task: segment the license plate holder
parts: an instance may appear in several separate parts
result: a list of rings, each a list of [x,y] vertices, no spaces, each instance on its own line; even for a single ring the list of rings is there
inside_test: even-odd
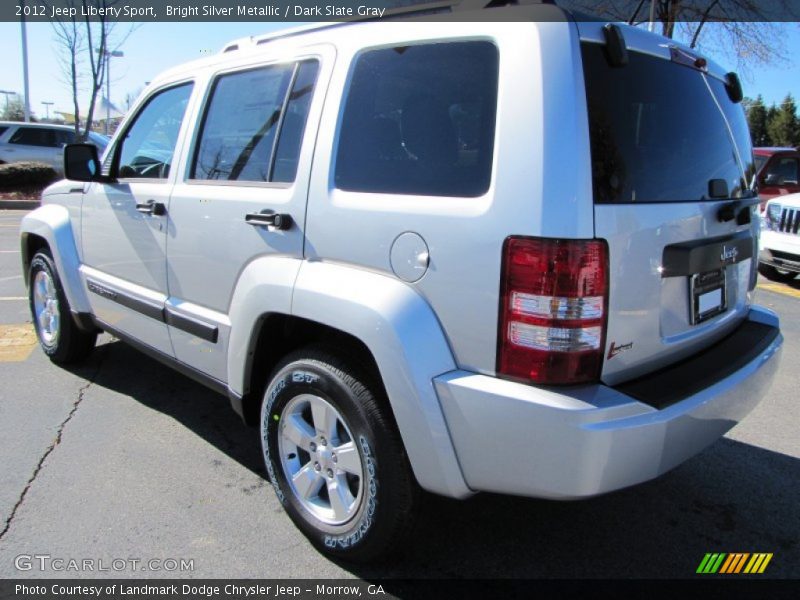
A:
[[[725,268],[701,273],[697,273],[690,276],[690,321],[692,325],[697,325],[724,312],[727,307],[726,278]]]

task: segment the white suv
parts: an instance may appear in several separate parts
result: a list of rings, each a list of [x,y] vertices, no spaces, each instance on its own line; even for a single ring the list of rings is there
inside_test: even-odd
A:
[[[38,162],[46,164],[63,173],[64,162],[63,151],[65,145],[75,143],[76,135],[73,127],[64,125],[0,121],[0,164],[19,162]],[[88,141],[97,146],[100,155],[104,151],[109,141],[107,137],[91,131],[88,136]]]
[[[97,330],[107,331],[228,396],[236,412],[260,427],[266,466],[276,494],[294,522],[323,552],[353,560],[369,560],[398,547],[412,525],[420,490],[460,499],[482,491],[561,499],[583,498],[643,482],[671,469],[715,441],[759,403],[774,378],[782,339],[775,314],[750,303],[756,279],[757,196],[745,184],[753,156],[737,78],[666,39],[620,25],[578,21],[551,4],[490,9],[455,22],[374,22],[332,25],[239,40],[213,56],[167,72],[153,81],[114,138],[101,166],[92,146],[70,146],[65,159],[69,179],[46,190],[43,206],[22,221],[22,246],[33,314],[43,348],[57,363],[80,358],[92,347]]]
[[[800,194],[788,194],[768,201],[763,214],[759,260],[759,270],[764,276],[773,281],[786,282],[793,280],[800,272]]]

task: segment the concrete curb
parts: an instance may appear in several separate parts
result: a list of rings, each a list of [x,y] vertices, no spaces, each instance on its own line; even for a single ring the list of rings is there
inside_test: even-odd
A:
[[[39,200],[10,200],[0,199],[0,209],[11,210],[32,210],[37,208],[41,205]]]

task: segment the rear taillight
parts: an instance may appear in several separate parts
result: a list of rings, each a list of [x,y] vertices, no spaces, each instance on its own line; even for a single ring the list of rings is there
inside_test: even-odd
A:
[[[542,384],[570,384],[596,381],[599,377],[603,359],[608,288],[608,254],[606,242],[599,240],[562,240],[510,237],[505,242],[503,252],[497,367],[498,374]]]

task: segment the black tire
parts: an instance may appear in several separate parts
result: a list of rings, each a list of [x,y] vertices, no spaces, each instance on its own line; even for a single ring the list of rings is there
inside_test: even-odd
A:
[[[30,264],[28,276],[29,305],[34,325],[40,345],[45,353],[55,364],[68,364],[83,360],[90,354],[96,342],[97,333],[83,331],[74,321],[51,255],[48,250],[42,249],[35,254]],[[54,313],[57,314],[58,322],[55,335],[45,330],[37,315],[36,304],[36,293],[37,277],[41,273],[51,280],[54,288],[56,301],[52,304]]]
[[[333,557],[360,563],[376,561],[401,548],[414,523],[421,492],[413,476],[399,435],[388,411],[388,403],[382,396],[382,389],[353,361],[343,360],[322,347],[310,347],[287,356],[276,368],[264,396],[260,421],[262,444],[267,471],[279,500],[295,524],[317,549]],[[310,417],[312,404],[319,409],[320,399],[338,413],[336,441],[323,439],[311,418],[304,421],[319,443],[312,452],[306,452],[287,439],[285,429],[292,419]],[[317,474],[308,469],[309,476],[323,479],[316,498],[301,500],[300,494],[289,482],[290,470],[304,463],[307,469],[313,464]],[[327,445],[335,452],[346,447],[348,439],[355,444],[363,476],[359,478],[340,470],[348,467],[325,461],[323,448]],[[353,502],[352,516],[337,524],[330,522],[338,516],[331,500],[334,480],[345,476]],[[325,497],[330,505],[329,516],[320,516],[320,512],[327,510]],[[299,412],[305,401],[309,403],[308,412]],[[334,467],[335,475],[325,465]]]
[[[795,279],[797,274],[793,272],[780,270],[773,266],[761,263],[760,262],[758,269],[760,274],[761,274],[766,278],[772,281],[784,283],[787,283]]]

